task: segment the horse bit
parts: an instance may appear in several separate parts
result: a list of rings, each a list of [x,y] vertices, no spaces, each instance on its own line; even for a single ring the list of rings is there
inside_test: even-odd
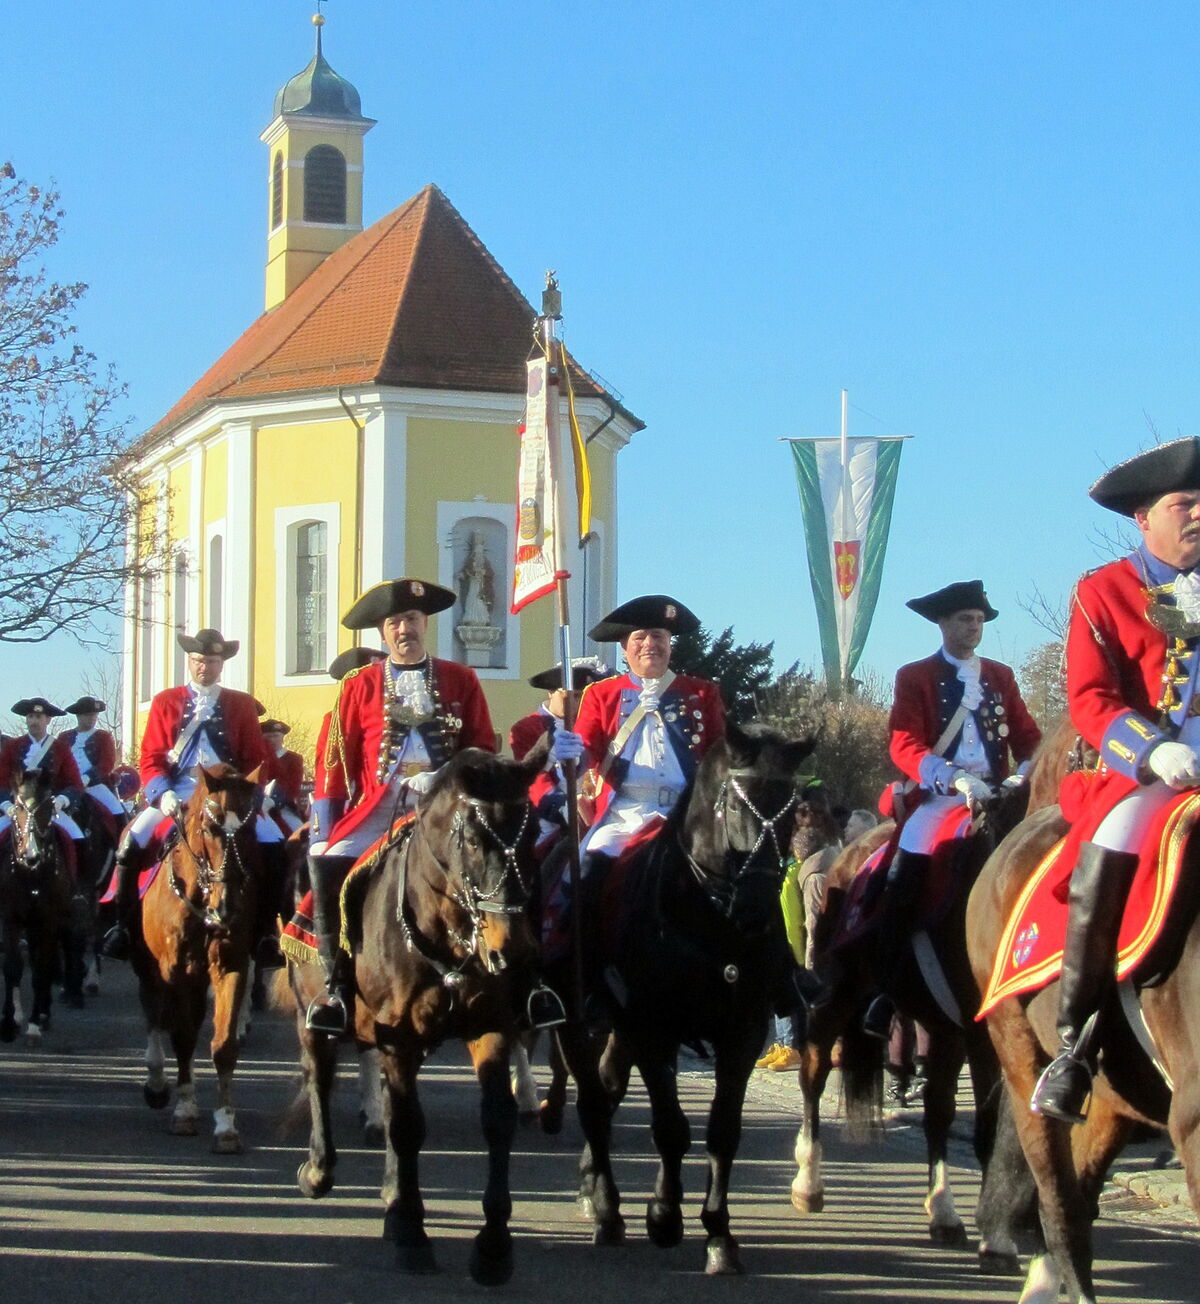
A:
[[[179,842],[187,851],[197,869],[197,883],[203,902],[203,909],[191,900],[186,886],[178,876],[168,849],[164,851],[168,873],[168,885],[174,894],[192,915],[200,920],[208,930],[226,932],[226,927],[215,914],[209,902],[213,886],[226,884],[230,877],[225,873],[231,847],[235,866],[244,880],[248,877],[236,840],[238,834],[248,821],[257,817],[258,802],[231,829],[226,827],[222,817],[229,813],[210,797],[204,802],[204,813],[217,829],[222,851],[221,864],[214,869],[205,848],[197,855],[189,842],[180,812],[176,812],[173,819],[179,834]]]

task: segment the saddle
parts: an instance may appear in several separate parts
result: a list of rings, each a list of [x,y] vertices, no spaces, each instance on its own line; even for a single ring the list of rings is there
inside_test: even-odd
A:
[[[1200,791],[1183,792],[1156,816],[1139,853],[1139,864],[1127,899],[1119,935],[1116,971],[1118,981],[1130,977],[1143,986],[1164,970],[1173,956],[1172,904],[1176,901],[1183,868],[1193,850],[1200,816]],[[1068,886],[1074,858],[1066,853],[1072,842],[1068,835],[1048,851],[1021,890],[1001,934],[991,977],[976,1019],[983,1019],[991,1009],[1009,997],[1032,994],[1055,980],[1061,971],[1068,912]]]
[[[155,828],[146,850],[153,853],[154,858],[151,864],[139,872],[138,883],[138,898],[143,899],[153,883],[166,859],[179,837],[178,827],[170,817],[164,817]],[[108,904],[116,900],[119,875],[119,866],[114,865],[107,888],[99,899],[99,904]]]

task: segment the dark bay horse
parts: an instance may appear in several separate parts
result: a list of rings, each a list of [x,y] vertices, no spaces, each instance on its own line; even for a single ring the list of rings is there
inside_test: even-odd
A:
[[[995,1130],[999,1069],[990,1041],[973,1018],[980,999],[968,959],[964,925],[969,887],[999,838],[1022,817],[1029,790],[1020,788],[1003,793],[994,805],[975,819],[973,833],[959,843],[954,870],[959,886],[942,918],[915,939],[890,993],[901,1013],[921,1023],[929,1034],[923,1114],[928,1180],[925,1206],[934,1243],[965,1247],[968,1237],[950,1188],[947,1160],[950,1130],[955,1119],[958,1082],[964,1062],[969,1068],[975,1100],[974,1149],[982,1167],[987,1165]],[[834,1043],[841,1040],[841,1070],[848,1129],[853,1135],[869,1135],[881,1123],[882,1043],[866,1034],[861,1025],[867,1002],[876,989],[877,934],[868,932],[830,954],[828,948],[837,931],[855,876],[870,854],[893,835],[894,825],[890,821],[861,836],[842,851],[830,871],[823,913],[816,924],[818,970],[832,985],[831,1001],[812,1012],[798,1077],[805,1107],[793,1151],[798,1170],[791,1186],[791,1200],[798,1212],[821,1212],[825,1199],[820,1132],[820,1103],[831,1068]],[[1016,1247],[1006,1227],[981,1227],[980,1268],[987,1272],[1017,1272]]]
[[[1076,1127],[1031,1113],[1029,1103],[1037,1078],[1057,1048],[1057,981],[1032,995],[1006,999],[989,1012],[986,1023],[1002,1067],[1008,1095],[997,1150],[984,1194],[1014,1220],[1026,1219],[1037,1248],[1030,1261],[1022,1301],[1056,1301],[1064,1287],[1072,1304],[1094,1304],[1092,1223],[1097,1215],[1099,1194],[1111,1164],[1140,1124],[1166,1128],[1185,1167],[1191,1204],[1200,1214],[1200,865],[1193,836],[1166,926],[1166,939],[1149,958],[1155,973],[1136,971],[1126,983],[1130,1005],[1138,1007],[1160,1066],[1156,1068],[1123,1009],[1122,993],[1110,993],[1098,1020],[1099,1066],[1086,1123]],[[967,921],[971,959],[981,985],[989,980],[1000,934],[1015,899],[1044,854],[1069,829],[1057,805],[1043,805],[1006,838],[987,863],[972,893]]]
[[[165,1076],[165,1039],[169,1039],[177,1064],[176,1101],[169,1128],[174,1135],[197,1135],[198,1113],[193,1076],[193,1058],[206,1013],[210,987],[214,995],[211,1055],[219,1086],[212,1148],[217,1154],[242,1152],[232,1100],[232,1081],[239,1050],[237,1031],[253,940],[259,856],[255,824],[262,804],[257,771],[244,777],[225,764],[197,771],[197,787],[183,807],[178,836],[142,901],[141,930],[135,930],[132,960],[148,1029],[146,1101],[153,1108],[165,1108],[171,1095]]]
[[[730,1230],[728,1198],[731,1171],[739,1144],[746,1085],[763,1046],[773,1003],[788,984],[787,945],[779,897],[797,800],[798,771],[815,744],[811,739],[789,740],[764,726],[729,727],[726,738],[712,746],[700,763],[692,787],[671,813],[659,835],[629,862],[622,894],[626,905],[618,931],[604,958],[615,1045],[608,1048],[603,1079],[585,1029],[570,1024],[554,1030],[578,1091],[578,1112],[589,1142],[580,1162],[582,1206],[594,1218],[596,1243],[619,1243],[624,1231],[607,1143],[613,1098],[620,1095],[631,1064],[638,1068],[651,1101],[653,1137],[661,1162],[646,1213],[646,1231],[655,1245],[670,1248],[683,1240],[681,1162],[690,1145],[690,1129],[677,1097],[676,1066],[680,1043],[703,1040],[713,1047],[715,1086],[705,1136],[710,1171],[700,1217],[706,1233],[706,1273],[731,1274],[742,1272],[738,1243]],[[567,983],[566,975],[551,974],[552,984]]]
[[[52,988],[62,957],[69,975],[81,977],[84,937],[75,905],[76,883],[52,819],[56,811],[48,773],[38,768],[15,775],[15,794],[11,809],[12,825],[0,858],[0,926],[3,930],[5,995],[0,1021],[0,1041],[12,1042],[19,1029],[18,1001],[23,971],[22,938],[28,950],[32,980],[32,1004],[25,1032],[28,1042],[38,1044],[51,1022]]]
[[[509,1280],[513,1267],[509,1158],[518,1115],[509,1080],[510,1051],[517,1037],[517,1020],[534,979],[538,950],[528,908],[535,875],[533,847],[538,825],[527,791],[546,761],[545,741],[518,763],[472,748],[459,753],[442,768],[405,834],[375,860],[352,873],[343,896],[356,985],[355,1032],[360,1045],[378,1045],[386,1087],[385,1234],[395,1241],[398,1267],[411,1274],[435,1271],[437,1265],[426,1229],[417,1167],[426,1127],[417,1088],[419,1070],[432,1049],[452,1037],[465,1041],[481,1087],[481,1120],[487,1152],[487,1180],[482,1199],[485,1222],[474,1241],[470,1270],[475,1280],[489,1286]],[[292,967],[304,1077],[312,1124],[309,1152],[297,1175],[302,1192],[316,1199],[333,1188],[336,1157],[328,1104],[337,1058],[337,1040],[304,1027],[311,966]]]

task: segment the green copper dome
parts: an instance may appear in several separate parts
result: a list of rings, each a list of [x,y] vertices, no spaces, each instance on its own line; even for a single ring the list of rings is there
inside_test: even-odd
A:
[[[321,40],[321,27],[324,21],[314,17],[316,28],[316,51],[312,60],[304,70],[289,80],[275,96],[274,111],[276,116],[285,113],[362,120],[360,94],[354,86],[335,72],[323,56]]]

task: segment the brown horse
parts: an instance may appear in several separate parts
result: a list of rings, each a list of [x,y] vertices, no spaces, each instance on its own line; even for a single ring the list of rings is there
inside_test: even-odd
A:
[[[1097,1025],[1100,1061],[1087,1121],[1077,1128],[1030,1112],[1029,1103],[1037,1078],[1056,1049],[1057,981],[1028,997],[1005,999],[988,1014],[987,1026],[1002,1065],[1008,1104],[990,1178],[1004,1168],[1003,1181],[985,1183],[985,1191],[1015,1219],[1024,1216],[1038,1246],[1030,1262],[1023,1301],[1053,1301],[1064,1286],[1073,1304],[1094,1302],[1091,1224],[1096,1216],[1098,1197],[1111,1164],[1140,1123],[1167,1129],[1185,1166],[1191,1203],[1200,1213],[1200,867],[1192,849],[1166,926],[1170,941],[1153,957],[1155,974],[1136,972],[1103,1004]],[[1008,836],[985,866],[972,893],[967,920],[971,960],[981,986],[988,982],[1001,932],[1016,897],[1043,855],[1069,829],[1057,805],[1044,805]],[[1159,1062],[1156,1068],[1123,1009],[1126,1000],[1139,1014]],[[1138,988],[1148,978],[1156,985]]]
[[[15,796],[11,808],[12,828],[0,856],[0,926],[3,934],[5,995],[0,1021],[0,1041],[11,1042],[17,1037],[20,1019],[18,1008],[20,983],[23,975],[22,938],[27,946],[32,978],[32,1005],[24,1036],[30,1044],[38,1044],[51,1022],[52,987],[61,954],[65,956],[68,972],[80,972],[84,938],[77,921],[75,882],[52,822],[55,806],[48,774],[39,768],[15,775]]]
[[[254,929],[259,851],[255,827],[261,804],[258,770],[245,778],[226,765],[197,770],[198,785],[184,806],[177,841],[171,846],[142,903],[141,930],[135,930],[132,959],[148,1029],[146,1101],[153,1108],[165,1108],[171,1094],[165,1078],[165,1038],[169,1038],[177,1063],[176,1102],[169,1128],[174,1135],[196,1135],[198,1114],[193,1077],[193,1060],[211,985],[214,995],[211,1055],[219,1086],[212,1149],[219,1154],[242,1152],[232,1101],[232,1080],[238,1056],[238,1017],[245,990]]]
[[[386,1085],[387,1147],[383,1194],[386,1205],[385,1232],[396,1243],[398,1267],[412,1274],[436,1270],[418,1179],[418,1161],[426,1130],[416,1082],[423,1063],[435,1047],[452,1037],[466,1042],[481,1088],[481,1114],[489,1174],[483,1197],[485,1224],[475,1238],[470,1271],[480,1284],[501,1284],[511,1276],[509,1158],[518,1115],[509,1080],[510,1052],[517,1035],[518,1013],[534,980],[538,951],[527,908],[536,872],[532,852],[538,824],[527,791],[546,761],[547,745],[542,742],[520,764],[473,748],[458,754],[443,767],[405,834],[371,865],[354,872],[343,895],[356,987],[355,1033],[360,1046],[378,1045]],[[292,968],[304,1078],[312,1122],[309,1152],[297,1175],[301,1191],[316,1199],[333,1188],[336,1159],[328,1101],[336,1068],[337,1040],[305,1028],[304,1012],[316,975],[312,965]]]
[[[965,1061],[969,1068],[976,1105],[973,1142],[981,1165],[987,1164],[995,1128],[998,1068],[990,1042],[973,1018],[979,997],[967,958],[964,920],[968,888],[1001,835],[1016,823],[1025,807],[1026,789],[1007,791],[976,820],[973,833],[959,844],[954,872],[963,886],[942,919],[916,938],[891,992],[901,1013],[923,1024],[929,1035],[923,1113],[928,1178],[926,1206],[931,1240],[941,1245],[966,1246],[967,1232],[953,1201],[947,1166],[949,1133],[955,1118],[958,1081]],[[860,1136],[876,1132],[881,1118],[882,1046],[861,1029],[864,1009],[876,987],[876,933],[869,932],[830,955],[829,951],[858,869],[895,831],[890,821],[862,835],[842,851],[829,872],[824,909],[815,927],[818,970],[832,983],[832,999],[811,1014],[798,1075],[805,1108],[793,1151],[798,1170],[791,1186],[791,1202],[799,1212],[821,1212],[825,1198],[820,1131],[820,1103],[831,1067],[834,1043],[841,1040],[841,1071],[849,1131]],[[980,1268],[988,1272],[1016,1272],[1016,1247],[1005,1228],[981,1228]]]

